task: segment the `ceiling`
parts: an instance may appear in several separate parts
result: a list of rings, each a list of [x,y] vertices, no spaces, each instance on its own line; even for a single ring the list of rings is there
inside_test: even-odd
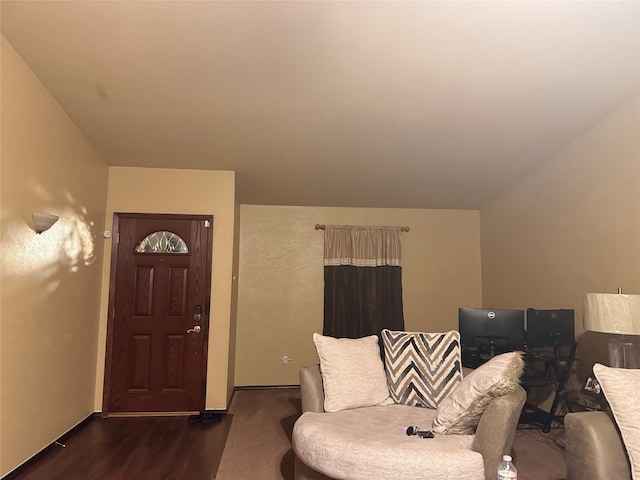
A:
[[[236,170],[242,204],[478,209],[566,146],[613,110],[640,93],[640,24],[639,1],[402,2],[332,1],[281,2],[269,1],[0,1],[2,33],[110,165],[225,170]]]

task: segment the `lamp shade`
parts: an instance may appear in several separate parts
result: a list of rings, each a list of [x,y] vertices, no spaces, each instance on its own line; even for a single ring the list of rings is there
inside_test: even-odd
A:
[[[585,295],[583,324],[585,330],[606,333],[612,333],[626,335],[640,335],[640,295],[614,294],[589,293]]]

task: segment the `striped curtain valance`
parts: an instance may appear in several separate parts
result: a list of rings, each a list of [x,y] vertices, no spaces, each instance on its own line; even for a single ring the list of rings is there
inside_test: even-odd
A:
[[[401,256],[400,227],[352,226],[336,226],[326,225],[324,236],[324,266],[336,266],[345,265],[365,267],[386,266],[401,266]]]

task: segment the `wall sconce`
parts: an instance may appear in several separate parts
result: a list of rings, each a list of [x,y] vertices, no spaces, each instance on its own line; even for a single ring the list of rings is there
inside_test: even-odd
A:
[[[32,215],[34,228],[37,234],[41,234],[51,228],[59,219],[59,217],[55,215],[39,212],[33,212]]]

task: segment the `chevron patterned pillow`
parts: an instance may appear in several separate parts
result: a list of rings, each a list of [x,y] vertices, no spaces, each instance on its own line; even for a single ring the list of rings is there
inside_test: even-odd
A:
[[[381,332],[384,348],[386,373],[391,397],[396,403],[437,409],[441,401],[455,389],[462,379],[459,332],[455,331],[443,333],[415,333],[396,331],[391,331],[386,329]]]

